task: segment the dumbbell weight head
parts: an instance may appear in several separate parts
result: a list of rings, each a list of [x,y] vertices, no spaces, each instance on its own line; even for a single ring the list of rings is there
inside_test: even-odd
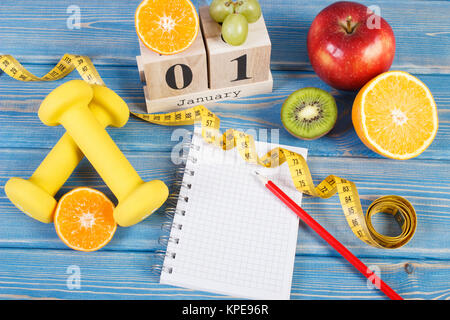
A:
[[[145,219],[160,207],[166,201],[169,194],[168,188],[165,183],[159,180],[153,180],[140,185],[129,195],[123,200],[119,202],[113,213],[115,221],[121,226],[125,227],[133,225]]]
[[[38,115],[43,123],[49,126],[56,126],[60,124],[61,117],[68,113],[67,111],[78,106],[87,106],[93,98],[93,89],[88,83],[82,80],[71,80],[61,85],[55,89],[49,94],[47,96],[42,103],[38,111]]]
[[[124,100],[112,90],[104,86],[98,85],[90,85],[84,81],[80,80],[71,80],[53,90],[44,100],[38,112],[39,117],[44,124],[51,126],[55,126],[59,125],[61,116],[69,109],[78,105],[85,106],[88,104],[100,123],[107,123],[114,127],[121,127],[126,124],[129,118],[129,110]]]
[[[129,117],[129,109],[125,101],[118,95],[114,91],[110,89],[105,86],[97,85],[92,85],[93,93],[93,98],[90,103],[89,107],[94,114],[98,121],[102,124],[111,126],[116,127],[121,127],[125,125],[128,121]]]
[[[36,184],[30,181],[20,178],[14,177],[9,179],[4,188],[7,196],[16,207],[29,216],[44,223],[49,223],[53,222],[53,213],[57,203],[54,197],[46,192],[46,191]]]

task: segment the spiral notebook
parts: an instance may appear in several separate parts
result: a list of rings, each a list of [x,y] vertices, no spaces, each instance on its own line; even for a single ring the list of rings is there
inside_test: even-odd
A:
[[[302,197],[301,193],[295,190],[286,164],[276,168],[266,168],[246,163],[235,149],[224,151],[205,142],[201,136],[201,129],[195,128],[175,209],[173,209],[173,220],[161,270],[160,283],[216,293],[238,298],[263,299],[290,299],[290,294],[298,231],[298,218],[269,192],[257,179],[253,173],[255,169],[267,176],[284,190],[291,197],[300,204]],[[260,156],[277,146],[269,143],[256,142],[257,151]],[[306,158],[307,150],[302,148],[283,146],[282,147],[301,154]]]

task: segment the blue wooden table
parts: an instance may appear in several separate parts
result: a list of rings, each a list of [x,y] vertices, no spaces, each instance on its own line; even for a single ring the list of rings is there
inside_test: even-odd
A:
[[[336,196],[326,200],[305,197],[303,207],[337,238],[368,265],[378,267],[383,280],[406,299],[450,299],[450,148],[450,1],[376,1],[382,15],[393,27],[397,42],[397,50],[393,68],[412,72],[427,84],[435,97],[439,112],[439,131],[433,144],[420,156],[412,160],[398,161],[382,158],[365,147],[356,136],[350,120],[352,96],[332,89],[323,83],[311,70],[306,51],[306,34],[315,15],[332,1],[261,1],[273,46],[272,61],[274,93],[215,105],[211,108],[221,117],[222,128],[251,129],[280,129],[280,143],[309,148],[308,161],[316,184],[331,173],[355,181],[365,207],[378,196],[394,194],[406,197],[415,206],[418,216],[418,228],[412,241],[400,249],[386,250],[373,248],[358,240],[350,231]],[[75,72],[63,80],[47,83],[22,83],[0,73],[0,299],[39,299],[43,298],[80,299],[220,299],[228,297],[158,284],[158,277],[150,271],[153,251],[161,249],[157,238],[164,233],[159,227],[165,219],[161,209],[139,225],[127,228],[119,228],[113,240],[102,250],[92,253],[82,253],[71,250],[60,241],[52,224],[42,224],[19,212],[7,199],[3,187],[9,178],[15,176],[28,178],[63,133],[63,128],[44,126],[36,115],[40,102],[54,88],[65,81],[80,77]],[[65,52],[90,56],[106,84],[125,99],[133,111],[145,112],[144,97],[135,60],[139,53],[137,36],[134,30],[134,11],[139,1],[26,0],[22,1],[4,0],[0,6],[0,53],[13,55],[37,76],[49,71]],[[314,233],[300,223],[291,299],[386,299],[383,294],[367,286],[366,280]],[[144,180],[161,179],[170,185],[174,180],[175,167],[170,160],[171,149],[177,142],[171,140],[172,128],[152,125],[131,117],[125,128],[107,129]],[[279,114],[282,101],[293,91],[304,86],[317,86],[330,91],[337,98],[340,112],[339,126],[330,134],[318,140],[307,142],[295,139],[282,128]],[[114,198],[87,160],[83,161],[59,193],[58,197],[77,186],[92,186]],[[68,29],[67,20],[73,12],[70,5],[80,8],[81,29]],[[380,231],[391,232],[388,220],[381,217],[375,222]],[[70,279],[79,270],[80,288],[70,286]],[[373,1],[361,1],[372,6]]]

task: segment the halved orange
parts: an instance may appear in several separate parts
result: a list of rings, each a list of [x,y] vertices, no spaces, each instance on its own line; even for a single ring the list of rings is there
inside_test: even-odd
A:
[[[190,47],[197,37],[199,30],[199,18],[195,7],[190,0],[144,0],[138,7],[135,14],[135,25],[137,34],[144,45],[150,49],[160,54],[169,55],[179,53]]]
[[[386,157],[403,160],[418,156],[431,144],[436,135],[438,128],[438,115],[436,104],[430,91],[424,83],[412,75],[402,71],[389,71],[374,78],[361,89],[354,101],[352,112],[352,120],[357,134],[364,144],[374,151]]]
[[[89,252],[97,250],[105,246],[112,238],[117,228],[117,225],[113,217],[114,204],[101,192],[87,187],[79,187],[65,194],[59,201],[56,208],[54,218],[54,223],[57,234],[66,245],[75,250]]]

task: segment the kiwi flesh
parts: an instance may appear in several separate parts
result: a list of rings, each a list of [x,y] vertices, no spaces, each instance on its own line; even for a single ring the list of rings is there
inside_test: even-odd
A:
[[[335,100],[331,94],[319,88],[308,87],[297,90],[290,95],[283,104],[281,110],[281,120],[286,130],[294,136],[301,139],[308,140],[314,140],[328,133],[335,125],[337,118],[337,106]]]

